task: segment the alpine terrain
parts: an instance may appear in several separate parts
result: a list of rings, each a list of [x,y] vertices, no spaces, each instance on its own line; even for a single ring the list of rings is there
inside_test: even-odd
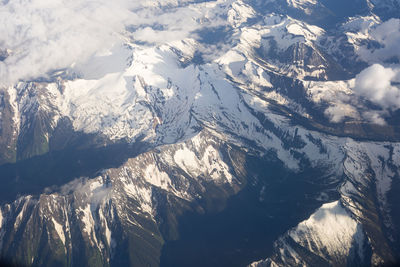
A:
[[[11,266],[275,266],[393,266],[400,263],[400,0],[118,0],[114,1],[18,0],[0,0],[0,261]]]

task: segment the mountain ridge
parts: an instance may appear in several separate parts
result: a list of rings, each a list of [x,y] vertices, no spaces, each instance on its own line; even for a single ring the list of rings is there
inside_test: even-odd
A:
[[[399,262],[400,232],[397,226],[395,191],[398,187],[400,162],[399,129],[400,55],[395,47],[400,36],[400,23],[395,11],[399,9],[398,1],[368,1],[336,2],[307,0],[299,1],[218,0],[214,1],[145,1],[127,9],[139,22],[130,21],[122,11],[123,1],[115,9],[128,24],[113,36],[118,40],[108,45],[63,68],[46,70],[37,77],[25,78],[0,90],[0,172],[4,186],[0,203],[0,259],[28,266],[196,266],[200,265],[259,266],[379,265]],[[0,73],[20,55],[17,50],[0,47]],[[185,27],[179,29],[175,20],[186,21]],[[243,232],[232,220],[245,223]],[[150,21],[150,15],[158,17],[160,22]],[[220,229],[212,228],[213,219]],[[98,32],[100,37],[109,32]]]

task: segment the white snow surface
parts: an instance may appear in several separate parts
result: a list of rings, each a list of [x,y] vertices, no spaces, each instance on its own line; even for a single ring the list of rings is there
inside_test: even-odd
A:
[[[56,231],[60,239],[65,246],[65,234],[63,228],[63,226],[57,222],[54,218],[51,218],[54,226],[54,228]]]
[[[156,13],[161,25],[153,25],[149,19],[143,18],[118,34],[118,41],[95,51],[85,61],[68,62],[66,77],[61,75],[50,82],[19,82],[7,89],[14,113],[15,136],[27,121],[25,112],[37,106],[43,111],[53,111],[50,124],[54,129],[61,117],[70,117],[75,131],[102,134],[112,141],[126,140],[133,143],[140,137],[158,147],[158,152],[151,151],[129,160],[119,168],[105,170],[99,178],[65,186],[73,188],[81,230],[92,246],[112,246],[111,219],[105,214],[109,199],[118,203],[116,210],[125,221],[135,226],[142,227],[134,215],[124,213],[124,201],[128,198],[138,206],[132,213],[147,216],[153,221],[157,210],[153,194],[156,187],[188,202],[199,196],[189,192],[190,183],[184,174],[199,180],[232,186],[236,180],[220,151],[217,142],[206,135],[209,130],[222,141],[229,141],[247,150],[243,140],[251,140],[255,148],[264,153],[272,151],[290,170],[300,170],[300,160],[294,156],[296,152],[309,161],[312,167],[326,167],[328,173],[338,177],[344,173],[348,179],[340,188],[343,199],[359,192],[356,184],[368,185],[367,169],[371,167],[376,176],[377,197],[387,225],[391,224],[387,196],[396,173],[391,169],[391,163],[400,169],[400,145],[388,143],[358,142],[348,138],[339,138],[293,126],[286,117],[272,113],[269,109],[271,100],[295,110],[304,116],[309,116],[299,105],[273,88],[269,72],[283,74],[301,79],[308,75],[318,76],[323,68],[310,73],[255,55],[257,49],[270,50],[269,40],[274,40],[281,53],[294,44],[300,43],[313,47],[325,33],[324,29],[288,17],[275,14],[266,15],[262,21],[251,25],[246,23],[260,15],[244,0],[217,1],[200,3],[172,0],[168,1],[142,1],[140,8],[145,8],[150,19]],[[316,254],[339,258],[349,252],[353,243],[362,244],[364,238],[359,223],[349,214],[358,215],[357,207],[344,208],[340,201],[325,204],[306,220],[287,233],[294,240]],[[359,58],[369,63],[381,62],[388,54],[398,56],[399,20],[382,22],[375,16],[352,18],[342,25],[349,43],[353,45]],[[348,117],[357,120],[366,117],[355,108],[354,79],[345,81],[304,82],[309,99],[317,104],[328,103],[325,115],[336,123]],[[229,44],[205,44],[200,42],[197,30],[208,27],[232,27]],[[19,228],[29,201],[29,197],[16,203],[14,230]],[[69,228],[63,226],[54,218],[49,219],[62,242],[66,245]],[[308,8],[318,3],[314,0],[287,0],[288,4],[309,13]],[[263,114],[277,129],[267,130],[249,108]],[[59,194],[54,194],[46,208],[56,213]],[[382,47],[373,52],[362,43],[366,40],[379,42]],[[285,142],[299,139],[303,144],[299,147],[288,147]],[[203,53],[203,64],[192,63],[197,53]],[[0,230],[4,219],[10,214],[0,209]],[[115,178],[108,186],[104,179],[108,175]],[[194,129],[200,126],[207,127],[201,133]],[[178,170],[172,178],[168,168]],[[189,14],[191,19],[183,21],[183,14]],[[288,253],[296,254],[290,246],[286,246]],[[386,32],[389,26],[395,26],[393,31]],[[143,28],[138,22],[150,25]],[[172,25],[185,25],[175,29]],[[371,116],[375,123],[379,118]]]
[[[227,74],[243,88],[258,90],[272,86],[268,74],[252,54],[254,50],[262,45],[262,39],[270,37],[278,42],[278,47],[283,50],[297,42],[302,42],[310,45],[324,33],[322,29],[290,18],[277,15],[268,15],[260,22],[251,26],[244,22],[258,15],[246,1],[237,1],[218,1],[185,5],[169,10],[165,14],[175,15],[178,20],[184,11],[193,14],[193,21],[185,22],[187,28],[176,30],[180,32],[187,32],[210,26],[215,27],[231,26],[240,28],[233,30],[231,47],[226,44],[222,53],[210,58],[210,49],[215,50],[212,44],[208,46],[198,41],[198,36],[185,34],[182,38],[176,38],[180,33],[174,38],[163,38],[165,32],[175,32],[170,27],[174,19],[166,17],[160,13],[160,7],[181,5],[181,1],[155,4],[151,1],[140,4],[148,14],[158,14],[167,26],[164,30],[156,30],[150,27],[145,28],[132,22],[134,30],[118,33],[119,41],[97,50],[86,60],[66,67],[70,76],[48,83],[35,83],[47,98],[39,97],[40,106],[54,112],[52,125],[56,126],[58,119],[64,116],[70,118],[75,130],[87,133],[101,133],[113,141],[124,139],[133,142],[140,136],[145,136],[145,141],[161,143],[173,143],[191,134],[191,128],[197,124],[190,116],[219,119],[228,124],[235,119],[236,129],[243,120],[249,122],[253,120],[240,103],[236,88],[226,78]],[[208,62],[202,65],[188,64],[197,52],[203,52]],[[24,119],[17,116],[21,110],[26,109],[20,104],[16,111],[16,125]],[[9,95],[14,96],[16,90],[26,85],[22,84],[9,88]],[[271,93],[268,97],[272,99],[283,100],[279,95]],[[267,62],[272,69],[281,68],[273,62]],[[228,15],[228,21],[221,20],[222,13]],[[158,36],[164,40],[153,41],[154,36]]]
[[[297,243],[296,246],[300,246],[312,253],[319,256],[332,265],[345,265],[351,250],[361,256],[364,254],[363,245],[366,240],[361,224],[351,217],[350,213],[343,207],[340,201],[333,202],[324,204],[307,219],[294,228],[289,231],[275,242],[276,257],[252,263],[250,266],[254,267],[261,266],[286,266],[290,265],[307,266],[311,263],[307,261],[307,257],[303,257],[297,252],[302,251],[294,248],[292,243],[286,240],[290,239]]]
[[[346,255],[348,255],[355,239],[359,238],[357,235],[357,231],[360,226],[341,205],[339,201],[325,204],[320,208],[308,219],[300,223],[295,229],[290,231],[289,234],[296,242],[305,246],[310,251],[320,255],[327,253],[333,258],[340,258]]]

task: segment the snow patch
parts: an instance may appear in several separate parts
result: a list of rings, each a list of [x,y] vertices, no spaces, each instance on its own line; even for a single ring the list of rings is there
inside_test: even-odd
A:
[[[167,173],[160,171],[158,167],[154,164],[148,164],[144,172],[144,176],[145,180],[155,186],[159,187],[163,189],[168,190],[171,185],[171,181]]]
[[[180,168],[184,170],[188,173],[190,173],[193,169],[193,171],[197,170],[199,166],[198,159],[195,153],[187,148],[188,147],[183,147],[183,148],[176,151],[174,155],[174,160]]]
[[[20,199],[21,203],[23,200],[23,205],[21,209],[16,218],[14,225],[14,229],[17,230],[20,225],[21,222],[23,218],[30,201],[31,196],[28,196]]]
[[[302,222],[293,230],[288,233],[296,242],[305,246],[308,250],[321,255],[327,254],[334,259],[344,257],[348,254],[353,245],[355,238],[360,239],[358,232],[359,225],[341,205],[339,201],[325,204],[320,208],[307,220]]]
[[[52,220],[52,221],[55,229],[60,239],[65,246],[65,234],[63,228],[63,226],[57,222],[53,217]]]
[[[239,0],[240,1],[236,1],[232,4],[232,8],[228,11],[228,22],[235,27],[239,27],[239,26],[248,21],[248,19],[253,18],[256,14],[256,13],[252,7],[244,3],[243,1]]]

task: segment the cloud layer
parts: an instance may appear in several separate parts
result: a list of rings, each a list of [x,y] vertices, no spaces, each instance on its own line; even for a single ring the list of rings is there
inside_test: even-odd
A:
[[[125,22],[129,17],[129,11],[126,4],[122,1],[107,1],[103,0],[89,1],[43,0],[13,0],[0,5],[0,48],[10,50],[10,54],[0,65],[0,79],[2,83],[12,83],[20,79],[28,79],[44,74],[50,70],[68,67],[76,62],[83,61],[97,51],[111,46],[119,40],[115,33],[123,30]]]
[[[400,68],[395,68],[385,67],[379,64],[374,64],[366,69],[356,76],[354,91],[357,94],[363,97],[380,106],[385,109],[396,109],[400,108],[400,88],[398,84],[400,81]]]
[[[13,0],[11,1],[0,1],[0,51],[9,51],[7,58],[0,62],[0,87],[9,85],[21,80],[28,80],[43,76],[50,71],[84,64],[95,54],[105,53],[126,40],[126,36],[140,42],[149,43],[161,43],[176,40],[180,40],[193,35],[198,28],[213,25],[219,25],[224,22],[220,17],[220,5],[204,3],[193,4],[189,6],[181,3],[188,1],[177,1],[103,0],[76,0],[72,1],[64,0]],[[179,2],[180,7],[176,8]]]

